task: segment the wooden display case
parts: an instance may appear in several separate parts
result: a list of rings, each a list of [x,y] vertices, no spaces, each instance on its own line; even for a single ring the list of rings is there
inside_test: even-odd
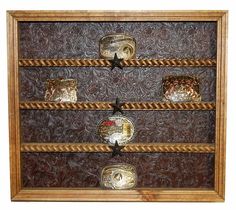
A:
[[[226,69],[227,11],[136,11],[132,12],[116,11],[103,12],[77,11],[8,11],[9,110],[11,177],[11,197],[13,201],[224,201],[225,165],[226,105]],[[124,102],[124,114],[133,119],[136,130],[135,139],[122,149],[123,156],[111,157],[111,148],[106,144],[102,143],[97,134],[97,124],[112,113],[112,104],[117,96]],[[123,70],[116,68],[110,71],[111,61],[99,58],[99,40],[104,36],[111,33],[125,33],[135,38],[137,46],[136,51],[136,58],[122,61]],[[171,103],[162,101],[162,78],[169,75],[187,75],[199,77],[202,102]],[[107,165],[120,162],[134,165],[137,170],[138,179],[137,186],[130,190],[110,190],[101,188],[99,182],[101,169]],[[70,103],[48,102],[44,100],[46,80],[55,78],[76,79],[78,83],[77,102]]]

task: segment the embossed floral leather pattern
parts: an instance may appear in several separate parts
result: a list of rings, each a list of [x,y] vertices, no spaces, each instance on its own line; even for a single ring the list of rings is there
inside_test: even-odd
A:
[[[99,58],[99,40],[107,34],[116,33],[123,33],[128,34],[136,39],[136,58],[216,58],[216,38],[217,32],[216,23],[211,22],[79,22],[20,22],[19,27],[19,58]],[[137,187],[171,187],[212,188],[214,184],[214,154],[160,153],[124,153],[122,157],[118,156],[111,159],[111,154],[103,153],[22,153],[22,173],[23,187],[99,187],[100,169],[108,165],[122,162],[135,165],[138,177]],[[171,75],[175,76],[182,75],[194,76],[199,79],[199,89],[202,101],[216,101],[216,67],[149,67],[127,67],[122,70],[116,68],[111,72],[109,67],[85,67],[81,68],[71,67],[20,67],[20,101],[42,101],[46,90],[45,83],[47,79],[61,78],[66,79],[77,79],[77,101],[114,101],[117,96],[123,101],[163,101],[162,78]],[[124,111],[125,115],[133,119],[137,133],[132,142],[136,143],[143,142],[156,142],[215,143],[215,111]],[[21,122],[21,142],[100,142],[99,137],[96,132],[98,123],[103,119],[111,114],[111,111],[73,111],[20,110]]]

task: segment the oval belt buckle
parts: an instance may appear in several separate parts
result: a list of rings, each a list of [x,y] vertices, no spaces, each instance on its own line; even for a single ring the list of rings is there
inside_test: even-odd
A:
[[[135,187],[137,183],[137,175],[135,167],[129,164],[115,164],[117,165],[112,165],[106,166],[102,169],[101,176],[100,184],[101,186],[102,187],[110,189],[130,189]]]
[[[126,60],[130,59],[135,58],[136,50],[136,42],[134,38],[128,35],[122,34],[109,34],[111,35],[107,35],[101,38],[99,44],[99,49],[101,58],[108,59],[113,59],[115,54],[116,53],[118,57],[123,59]]]
[[[133,122],[127,117],[122,115],[112,115],[112,116],[105,118],[107,119],[102,120],[98,126],[98,133],[99,135],[102,139],[104,143],[107,143],[114,146],[117,141],[118,145],[124,145],[131,141],[133,139],[134,135],[134,130],[135,130]]]

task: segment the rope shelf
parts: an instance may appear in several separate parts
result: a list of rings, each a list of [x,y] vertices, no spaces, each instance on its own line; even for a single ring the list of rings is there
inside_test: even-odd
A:
[[[185,103],[175,103],[155,102],[126,102],[122,107],[123,110],[214,110],[215,108],[215,103],[211,102],[203,102],[193,103],[189,102]],[[87,102],[69,103],[47,102],[37,102],[31,101],[33,102],[21,102],[20,105],[20,109],[29,109],[50,110],[112,110],[112,102]]]
[[[131,59],[129,60],[123,60],[121,63],[122,66],[127,67],[181,67],[202,67],[204,66],[209,67],[216,66],[216,59]],[[101,59],[20,59],[19,62],[19,66],[22,67],[109,67],[111,66],[111,62],[109,60]]]
[[[140,153],[196,153],[215,153],[215,144],[203,144],[197,143],[193,144],[189,143],[188,144],[182,143],[171,144],[167,143],[150,143],[144,144],[128,144],[120,151],[131,153],[135,152]],[[87,143],[23,143],[21,146],[21,152],[92,152],[97,152],[108,153],[113,151],[107,144]]]

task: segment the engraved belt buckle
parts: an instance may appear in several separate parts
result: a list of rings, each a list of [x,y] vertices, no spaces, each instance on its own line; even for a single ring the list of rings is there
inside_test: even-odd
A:
[[[98,134],[102,139],[104,143],[107,143],[111,145],[115,145],[116,142],[116,140],[119,145],[124,145],[131,141],[133,139],[134,135],[134,130],[135,130],[133,122],[127,117],[122,115],[115,115],[111,116],[106,118],[107,119],[102,120],[98,126]]]
[[[48,79],[46,83],[45,101],[65,102],[76,102],[77,100],[77,81],[73,79]]]
[[[164,96],[163,100],[165,101],[176,102],[197,102],[201,101],[201,96],[199,92],[199,82],[197,78],[189,76],[168,76],[164,78],[163,79],[163,88]]]
[[[115,54],[116,53],[119,58],[121,58],[125,59],[125,60],[134,58],[135,57],[136,49],[136,42],[134,38],[130,36],[123,34],[110,34],[112,35],[103,36],[105,37],[101,38],[99,44],[100,56],[105,59],[113,59]]]
[[[105,166],[102,170],[100,183],[102,187],[112,189],[130,189],[135,187],[137,183],[137,175],[135,167],[129,164],[115,164],[117,165],[113,165]]]

